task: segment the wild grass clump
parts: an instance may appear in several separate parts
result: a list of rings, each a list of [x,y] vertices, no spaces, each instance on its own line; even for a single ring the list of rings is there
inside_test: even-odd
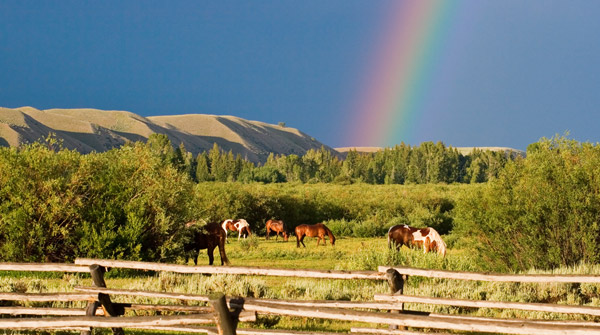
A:
[[[343,270],[365,270],[376,271],[379,266],[399,266],[460,271],[475,271],[468,263],[468,258],[463,255],[459,252],[452,252],[451,256],[443,257],[436,253],[423,253],[423,249],[411,249],[404,246],[398,250],[394,248],[388,248],[387,241],[381,240],[376,243],[362,243],[358,251],[347,257],[347,261],[339,264],[336,268]]]
[[[12,278],[2,277],[0,280],[0,292],[22,293],[26,293],[28,290],[28,283],[27,285],[28,280],[20,278],[16,279]]]
[[[316,300],[332,300],[355,301],[365,301],[372,300],[375,293],[380,293],[387,292],[389,289],[386,283],[380,281],[358,280],[325,280],[303,279],[287,280],[277,292],[279,299]]]
[[[161,272],[155,280],[160,286],[160,290],[166,292],[177,292],[193,294],[206,295],[215,292],[222,292],[229,296],[255,297],[256,298],[272,296],[268,287],[262,279],[248,276],[230,275],[185,275],[163,272]]]
[[[240,240],[240,245],[242,249],[247,251],[249,250],[258,249],[259,245],[258,238],[254,235],[250,236],[250,237]]]

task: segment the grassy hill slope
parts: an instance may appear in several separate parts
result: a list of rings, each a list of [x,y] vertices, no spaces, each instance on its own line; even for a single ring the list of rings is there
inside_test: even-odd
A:
[[[0,108],[0,146],[16,146],[37,141],[53,133],[64,142],[65,147],[87,153],[94,151],[103,152],[122,145],[129,141],[145,141],[153,133],[167,134],[174,146],[184,145],[186,149],[195,155],[212,148],[215,142],[224,150],[239,154],[254,162],[264,162],[270,153],[303,155],[307,150],[320,148],[323,144],[297,129],[242,119],[238,117],[197,114],[145,117],[126,111],[109,111],[94,109],[56,109],[40,110],[30,107],[23,107],[15,109]],[[325,146],[337,155],[337,151]]]

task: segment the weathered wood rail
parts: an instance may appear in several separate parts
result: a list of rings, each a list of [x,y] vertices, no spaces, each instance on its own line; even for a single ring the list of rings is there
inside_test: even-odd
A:
[[[502,282],[537,283],[591,283],[600,284],[600,275],[554,275],[536,274],[532,275],[520,274],[506,274],[478,273],[454,271],[422,269],[405,267],[395,267],[379,266],[377,270],[381,273],[385,273],[388,269],[392,269],[404,275],[411,276],[421,276],[431,278],[451,279],[460,280],[479,281]]]
[[[100,259],[85,259],[79,258],[75,260],[75,264],[82,266],[88,266],[96,264],[104,267],[134,269],[148,271],[164,271],[187,274],[220,274],[243,275],[275,276],[326,279],[355,279],[384,280],[386,275],[376,271],[351,271],[329,270],[293,269],[282,269],[247,267],[226,267],[204,266],[192,266],[173,264],[155,263],[131,261],[120,261]]]
[[[513,334],[600,334],[600,323],[581,321],[551,321],[491,318],[404,311],[404,303],[430,304],[476,308],[496,308],[600,316],[600,307],[534,303],[523,303],[424,297],[403,295],[404,283],[408,276],[422,276],[434,278],[507,282],[576,283],[591,283],[600,284],[600,275],[514,275],[473,273],[394,267],[379,267],[377,271],[334,271],[237,267],[181,266],[183,265],[94,259],[77,259],[75,264],[32,264],[0,263],[0,271],[34,271],[91,272],[95,287],[75,287],[76,293],[67,292],[55,293],[0,293],[0,300],[24,301],[89,301],[87,309],[0,307],[0,314],[25,316],[30,315],[53,317],[28,317],[0,319],[0,329],[72,329],[89,335],[91,328],[112,328],[114,333],[123,334],[123,328],[171,331],[212,334],[307,334],[306,332],[286,330],[237,329],[237,321],[250,322],[256,319],[256,314],[279,315],[382,324],[399,327],[403,327]],[[391,294],[376,294],[373,301],[307,301],[246,298],[242,300],[191,294],[107,288],[103,278],[105,268],[123,268],[150,271],[164,271],[188,274],[221,274],[292,277],[323,279],[374,280],[388,280]],[[112,303],[110,296],[129,296],[150,298],[171,299],[176,302],[193,301],[210,303],[210,306],[156,305]],[[190,313],[181,315],[133,317],[123,315],[127,309]],[[427,334],[422,332],[392,329],[352,328],[352,333],[391,334]]]

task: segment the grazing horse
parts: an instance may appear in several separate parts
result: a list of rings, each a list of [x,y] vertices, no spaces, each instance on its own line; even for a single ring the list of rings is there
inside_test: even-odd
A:
[[[215,248],[218,247],[221,259],[221,265],[230,264],[225,252],[225,234],[217,222],[213,222],[201,227],[195,220],[190,222],[186,223],[186,233],[190,234],[189,239],[184,245],[184,250],[186,257],[186,265],[189,259],[191,251],[194,251],[193,256],[194,264],[197,265],[198,254],[201,249],[207,249],[207,252],[209,260],[209,265],[213,265],[214,259],[213,253]]]
[[[300,242],[305,247],[303,240],[305,236],[318,238],[317,243],[317,247],[322,239],[325,246],[326,245],[325,236],[327,233],[332,246],[334,246],[335,238],[331,231],[322,223],[318,223],[313,225],[308,225],[304,224],[300,225],[295,228],[295,232],[297,240],[297,247],[300,247]]]
[[[284,222],[281,220],[273,220],[271,219],[266,222],[266,238],[268,241],[271,230],[272,231],[276,233],[276,241],[280,233],[282,233],[284,241],[288,241],[288,235],[285,226]]]
[[[418,228],[410,227],[407,225],[397,225],[390,228],[388,232],[388,247],[391,248],[392,242],[398,251],[403,244],[409,247],[415,246],[418,247],[422,247],[425,253],[432,251],[436,251],[444,257],[446,254],[446,245],[437,231],[431,227],[425,228]]]
[[[238,242],[243,233],[245,238],[252,234],[251,233],[250,228],[248,222],[244,219],[239,219],[235,220],[231,219],[226,219],[221,224],[222,228],[225,232],[226,241],[227,243],[227,237],[228,231],[238,231]]]

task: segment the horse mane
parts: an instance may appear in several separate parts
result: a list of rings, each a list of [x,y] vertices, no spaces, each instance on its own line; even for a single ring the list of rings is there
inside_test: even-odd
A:
[[[438,253],[445,257],[446,253],[446,245],[444,241],[442,239],[439,233],[433,228],[429,227],[430,231],[429,235],[432,235],[433,240],[436,242],[437,249]]]
[[[332,246],[335,241],[335,237],[329,228],[323,224],[322,225],[324,229],[327,233],[330,239],[330,241],[332,244]]]

